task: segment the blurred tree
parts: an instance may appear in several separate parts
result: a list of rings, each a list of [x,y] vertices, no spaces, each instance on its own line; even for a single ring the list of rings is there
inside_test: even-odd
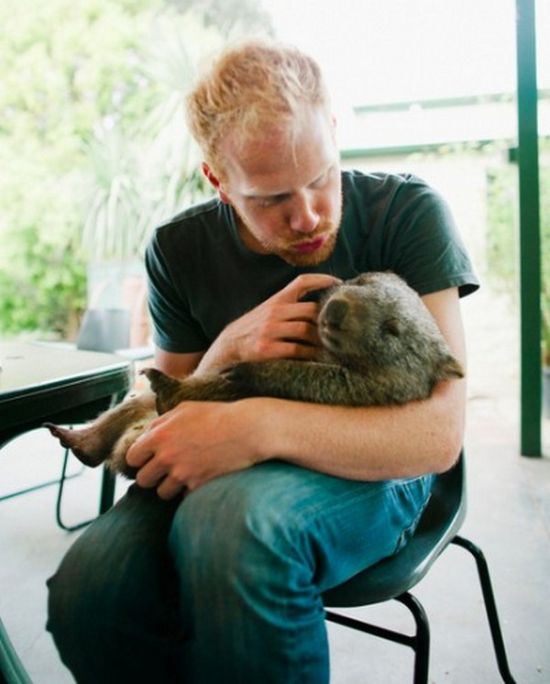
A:
[[[193,13],[179,14],[169,8],[151,22],[148,39],[136,68],[144,82],[155,84],[158,94],[155,101],[141,111],[141,115],[129,123],[105,117],[96,125],[93,136],[86,144],[89,162],[85,216],[82,239],[86,254],[96,261],[115,260],[124,262],[141,256],[151,230],[157,224],[173,215],[177,208],[196,200],[207,191],[200,172],[197,151],[184,125],[183,94],[194,78],[196,69],[201,60],[223,44],[219,32],[209,28]]]
[[[487,217],[488,224],[487,241],[487,275],[490,283],[508,294],[516,307],[518,305],[519,281],[518,198],[517,169],[513,167],[496,169],[488,175],[488,194]],[[542,285],[541,296],[542,318],[542,346],[543,364],[550,369],[550,163],[550,144],[542,138],[540,144],[540,196],[541,236],[541,265]]]
[[[85,293],[85,267],[77,249],[81,207],[80,203],[87,159],[83,142],[91,136],[95,122],[113,112],[122,119],[136,118],[135,112],[154,101],[154,88],[144,89],[134,66],[151,18],[158,9],[159,2],[128,0],[117,3],[107,3],[97,0],[75,3],[64,0],[52,0],[47,3],[21,3],[14,0],[4,0],[0,5],[0,23],[3,28],[3,39],[0,45],[0,62],[4,76],[0,93],[0,236],[4,246],[0,253],[0,328],[4,333],[38,329],[67,333],[74,327],[74,314],[83,308]],[[125,101],[124,116],[118,113]]]
[[[253,0],[229,4],[242,18],[226,24],[223,33],[212,17],[213,5],[208,7],[198,0],[178,6],[165,0],[82,0],[76,4],[70,0],[27,1],[5,0],[0,4],[0,23],[3,35],[0,45],[0,66],[3,76],[0,88],[0,220],[0,332],[5,334],[28,330],[54,331],[64,335],[74,328],[76,316],[85,304],[87,258],[126,258],[140,253],[154,224],[204,191],[196,171],[196,159],[182,120],[181,99],[201,55],[219,45],[227,36],[254,26],[258,30],[265,18],[260,9],[255,13]]]
[[[249,34],[257,31],[274,35],[273,25],[270,15],[260,4],[257,0],[168,0],[169,4],[175,7],[181,12],[193,10],[202,17],[206,26],[214,26],[224,36],[230,36],[236,33],[244,32]]]

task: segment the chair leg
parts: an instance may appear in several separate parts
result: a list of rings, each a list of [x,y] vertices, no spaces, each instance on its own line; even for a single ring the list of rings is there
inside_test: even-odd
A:
[[[458,535],[453,538],[451,542],[467,550],[475,559],[492,638],[499,671],[503,680],[507,684],[515,684],[515,681],[510,671],[499,619],[487,562],[481,549],[470,541]]]
[[[24,494],[31,493],[50,486],[59,485],[60,479],[49,480],[42,483],[11,492],[0,496],[0,502],[6,500],[17,497]],[[80,476],[84,469],[84,465],[78,472],[69,475],[65,475],[65,479],[71,479]],[[0,444],[0,448],[12,440],[11,439]],[[0,684],[2,684],[1,679]]]
[[[96,518],[91,518],[75,525],[69,526],[64,523],[61,516],[61,504],[65,481],[74,476],[66,476],[69,454],[69,450],[65,449],[61,475],[59,482],[58,493],[56,503],[56,522],[61,529],[68,531],[75,531],[84,527],[93,522]],[[114,474],[104,466],[102,477],[100,496],[99,514],[101,515],[112,507],[114,500],[116,481]]]
[[[113,506],[115,493],[116,482],[116,478],[113,472],[109,470],[106,466],[103,466],[102,481],[101,485],[100,498],[99,514],[103,514]]]
[[[326,610],[325,615],[327,620],[368,634],[410,647],[415,653],[413,684],[427,684],[428,680],[430,641],[430,632],[428,619],[425,610],[417,598],[406,592],[395,598],[409,609],[415,621],[416,631],[413,636],[374,625],[352,617]]]
[[[429,622],[425,611],[422,605],[414,595],[406,592],[395,598],[411,611],[414,618],[416,626],[416,634],[414,638],[412,647],[415,653],[414,673],[413,684],[427,684],[428,679],[430,644],[430,635]]]
[[[4,625],[0,618],[0,684],[32,684],[31,680],[18,654],[15,650]]]
[[[64,487],[65,482],[67,478],[66,474],[69,456],[69,449],[66,449],[64,455],[61,475],[59,481],[58,492],[56,502],[56,508],[55,512],[57,525],[62,529],[68,531],[75,531],[87,525],[92,522],[94,518],[82,522],[71,526],[64,523],[61,516],[61,505]]]

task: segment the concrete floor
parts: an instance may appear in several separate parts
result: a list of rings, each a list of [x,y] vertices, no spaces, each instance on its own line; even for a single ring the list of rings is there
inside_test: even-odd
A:
[[[550,683],[550,603],[548,596],[550,569],[550,422],[544,424],[545,459],[527,459],[518,455],[517,354],[516,325],[503,304],[480,293],[464,302],[464,313],[470,350],[468,421],[466,443],[469,491],[469,513],[462,533],[481,546],[489,562],[512,672],[518,684]],[[51,639],[44,629],[46,593],[44,583],[77,533],[68,534],[56,528],[54,520],[55,487],[50,487],[0,503],[0,612],[14,644],[36,684],[64,684],[73,680],[57,659]],[[415,591],[430,616],[432,635],[430,681],[439,684],[482,684],[501,681],[496,667],[473,560],[461,549],[450,547]],[[412,653],[408,649],[329,624],[333,684],[388,684],[412,681]],[[0,494],[57,476],[60,466],[60,451],[44,431],[36,431],[5,447],[0,458]],[[88,470],[70,483],[64,505],[67,519],[74,522],[94,513],[99,485],[97,473]],[[368,620],[378,620],[387,627],[408,627],[411,621],[402,607],[394,603],[358,611]]]

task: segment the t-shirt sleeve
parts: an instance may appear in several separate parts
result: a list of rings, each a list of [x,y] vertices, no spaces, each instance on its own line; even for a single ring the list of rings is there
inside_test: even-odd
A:
[[[208,348],[208,343],[200,327],[191,314],[189,303],[177,283],[177,275],[173,273],[163,253],[157,231],[153,236],[147,248],[145,256],[145,264],[148,281],[148,292],[149,308],[153,325],[153,341],[159,348],[169,352],[180,353],[188,353],[202,351]]]
[[[398,189],[394,198],[393,208],[386,226],[386,234],[383,242],[387,260],[391,261],[390,268],[401,275],[420,295],[426,294],[453,287],[458,287],[460,297],[479,289],[479,282],[474,272],[471,262],[448,205],[438,192],[416,177],[410,176]]]

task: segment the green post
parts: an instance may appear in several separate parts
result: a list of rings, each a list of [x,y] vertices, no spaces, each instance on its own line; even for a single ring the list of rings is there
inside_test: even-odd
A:
[[[541,373],[541,315],[540,304],[541,278],[538,147],[535,0],[516,0],[517,16],[517,94],[519,167],[520,287],[521,340],[520,439],[521,455],[542,456],[541,435],[542,388]]]

